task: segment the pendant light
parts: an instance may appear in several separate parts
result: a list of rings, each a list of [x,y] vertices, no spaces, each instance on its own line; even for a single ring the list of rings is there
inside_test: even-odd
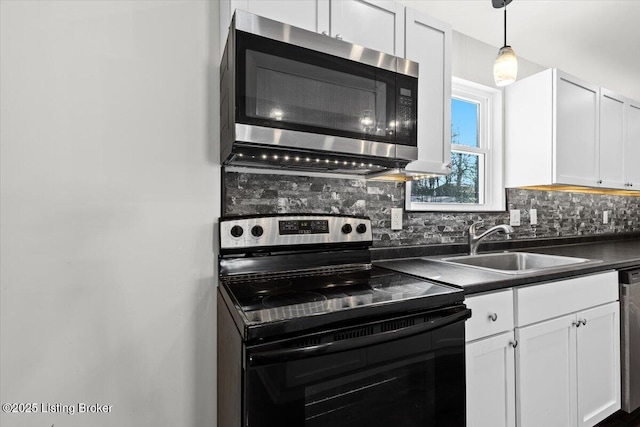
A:
[[[516,80],[518,67],[517,58],[513,49],[507,43],[507,16],[506,5],[512,1],[510,0],[492,0],[494,8],[504,8],[504,45],[500,48],[494,64],[493,73],[496,86],[506,86],[512,83]]]

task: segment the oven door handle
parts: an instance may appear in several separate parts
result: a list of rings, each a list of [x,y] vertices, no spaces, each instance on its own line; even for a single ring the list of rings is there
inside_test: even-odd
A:
[[[463,321],[471,317],[471,309],[465,309],[456,312],[450,315],[439,318],[413,326],[392,330],[357,338],[348,339],[321,344],[301,347],[259,351],[249,353],[249,365],[253,367],[309,358],[331,354],[380,344],[434,330],[447,326],[451,324]]]

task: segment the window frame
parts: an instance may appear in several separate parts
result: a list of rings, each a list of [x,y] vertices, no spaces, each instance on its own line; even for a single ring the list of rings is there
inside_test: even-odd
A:
[[[483,203],[474,204],[468,203],[445,203],[411,202],[411,182],[407,182],[405,192],[405,207],[407,211],[473,212],[506,211],[506,207],[503,172],[504,171],[503,158],[503,91],[498,89],[461,79],[453,76],[452,83],[451,98],[455,98],[479,104],[478,123],[478,147],[472,147],[464,145],[450,144],[452,153],[459,152],[480,155],[478,171],[479,177],[479,198]]]

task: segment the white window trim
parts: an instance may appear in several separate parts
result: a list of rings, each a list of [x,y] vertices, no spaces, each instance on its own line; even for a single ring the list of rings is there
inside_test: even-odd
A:
[[[456,147],[464,147],[464,151],[481,153],[486,152],[484,169],[485,173],[484,187],[479,189],[479,193],[484,195],[484,204],[442,203],[411,202],[411,182],[406,183],[406,210],[413,211],[481,212],[506,210],[503,171],[503,113],[502,90],[485,86],[458,78],[453,77],[451,96],[457,98],[469,100],[480,104],[480,132],[484,133],[479,135],[481,148],[480,150],[474,147],[451,145],[452,151],[457,151]],[[481,164],[479,169],[484,168]]]

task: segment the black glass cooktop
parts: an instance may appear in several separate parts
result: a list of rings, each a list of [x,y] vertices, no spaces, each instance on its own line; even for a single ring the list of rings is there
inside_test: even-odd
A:
[[[337,274],[317,275],[305,277],[294,277],[231,283],[227,282],[223,284],[239,309],[245,328],[268,330],[269,325],[279,324],[279,329],[292,330],[341,319],[414,310],[425,310],[463,301],[463,292],[459,289],[438,284],[373,266],[371,270]]]

